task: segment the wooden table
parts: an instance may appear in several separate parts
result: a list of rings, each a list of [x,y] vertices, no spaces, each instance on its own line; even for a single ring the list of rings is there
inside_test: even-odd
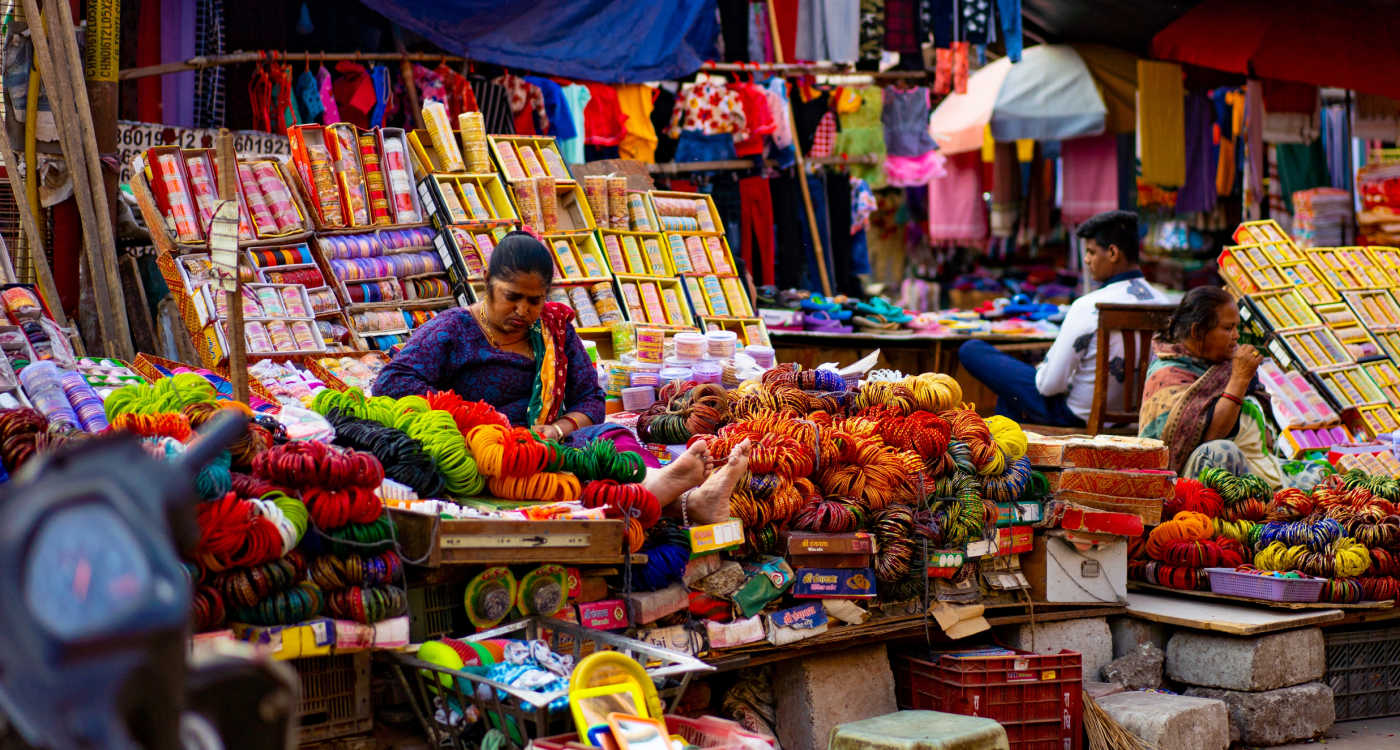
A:
[[[1038,362],[1053,342],[1054,336],[1042,335],[964,334],[930,335],[905,330],[889,333],[835,333],[796,331],[770,331],[770,338],[779,362],[794,362],[808,369],[827,362],[849,364],[877,349],[882,351],[877,367],[897,369],[907,374],[940,372],[952,375],[963,388],[965,401],[976,403],[979,412],[990,414],[996,402],[995,395],[960,365],[957,356],[958,348],[965,342],[976,339],[990,343],[1000,350],[1033,364]]]

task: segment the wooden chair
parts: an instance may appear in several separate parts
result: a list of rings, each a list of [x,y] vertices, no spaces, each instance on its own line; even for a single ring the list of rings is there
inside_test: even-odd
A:
[[[1089,419],[1085,428],[1071,428],[1042,425],[1022,425],[1026,430],[1048,435],[1083,434],[1121,434],[1136,435],[1147,370],[1151,360],[1151,340],[1155,334],[1165,329],[1176,306],[1158,304],[1096,303],[1099,314],[1095,376],[1095,389]],[[1121,410],[1111,408],[1108,402],[1110,335],[1117,335],[1122,338],[1124,373]],[[1125,426],[1105,428],[1104,424],[1117,424]]]
[[[1099,303],[1095,305],[1099,313],[1094,396],[1087,428],[1089,434],[1098,434],[1103,431],[1105,423],[1127,425],[1133,428],[1108,429],[1109,433],[1135,434],[1144,391],[1147,370],[1152,358],[1151,343],[1153,336],[1167,327],[1176,306],[1161,304],[1146,305],[1117,303]],[[1122,410],[1113,410],[1108,403],[1110,335],[1117,333],[1121,338],[1123,346],[1123,371]]]

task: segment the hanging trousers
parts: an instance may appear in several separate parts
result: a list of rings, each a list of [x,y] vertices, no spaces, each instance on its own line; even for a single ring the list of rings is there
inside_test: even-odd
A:
[[[755,176],[741,179],[739,183],[742,222],[742,233],[741,250],[743,261],[756,278],[756,283],[763,285],[776,285],[776,257],[774,209],[768,178]],[[755,244],[760,255],[756,258],[754,254]]]

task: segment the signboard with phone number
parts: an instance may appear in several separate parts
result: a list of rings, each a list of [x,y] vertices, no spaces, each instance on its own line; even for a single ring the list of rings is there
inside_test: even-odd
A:
[[[132,175],[132,158],[150,148],[165,145],[175,145],[185,149],[204,148],[214,148],[218,130],[210,128],[188,128],[167,126],[160,124],[129,121],[119,121],[117,139],[120,163],[120,182],[128,182]],[[233,131],[235,152],[241,157],[273,157],[284,158],[290,155],[289,139],[285,136],[256,131]]]

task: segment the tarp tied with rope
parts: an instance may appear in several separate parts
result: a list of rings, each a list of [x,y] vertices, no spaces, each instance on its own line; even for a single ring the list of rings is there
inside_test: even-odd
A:
[[[718,31],[716,0],[687,0],[683,2],[640,2],[634,0],[365,0],[365,5],[447,51],[475,60],[578,79],[615,83],[677,79],[696,71],[705,60],[716,58],[715,43]]]

